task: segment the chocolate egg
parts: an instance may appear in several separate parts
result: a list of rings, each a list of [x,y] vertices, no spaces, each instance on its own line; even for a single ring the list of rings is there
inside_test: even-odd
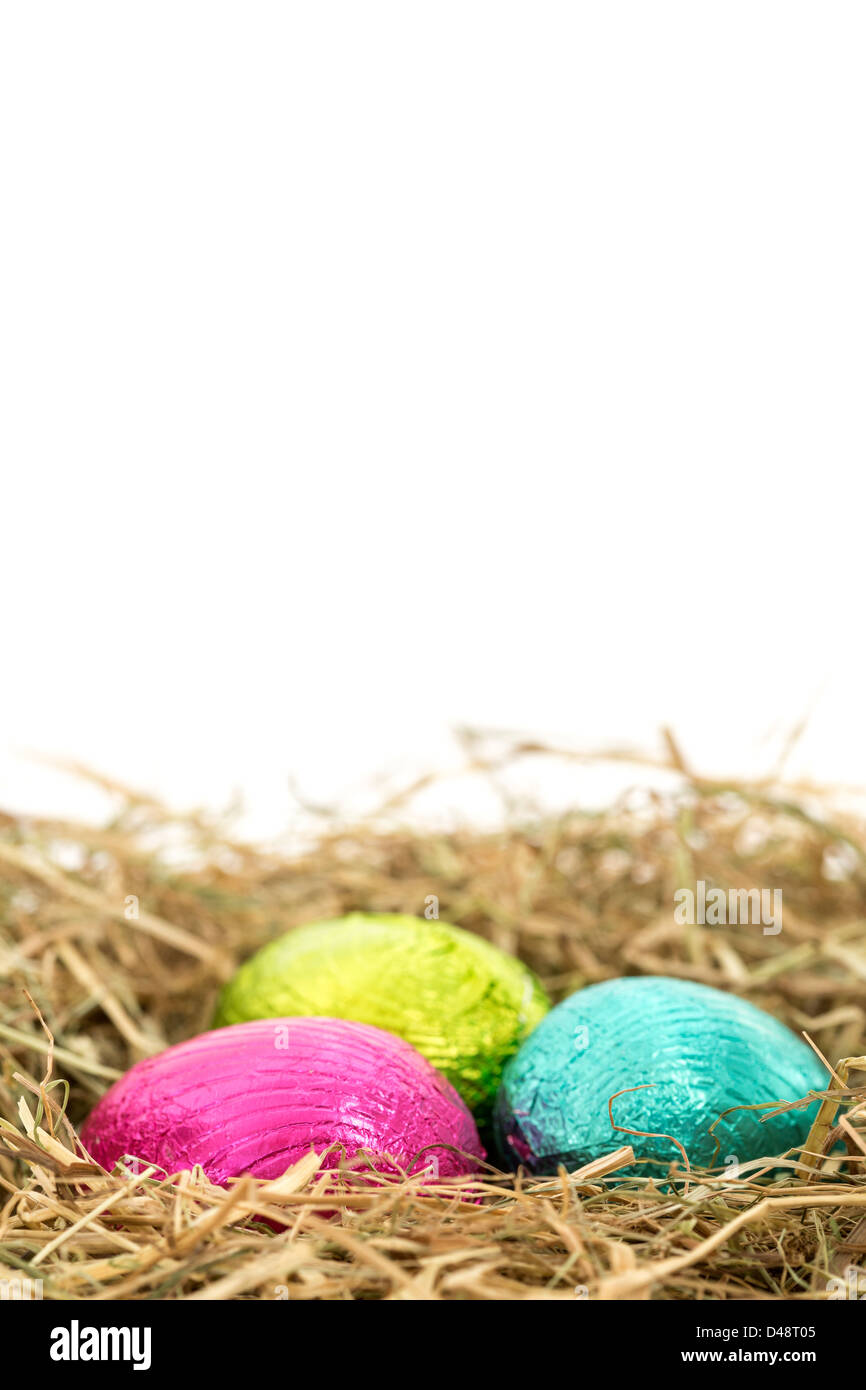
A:
[[[109,1089],[86,1121],[81,1138],[92,1156],[108,1170],[124,1153],[157,1165],[171,1173],[200,1165],[215,1184],[247,1172],[261,1178],[275,1178],[312,1149],[319,1153],[337,1143],[349,1158],[361,1149],[378,1157],[378,1171],[424,1171],[444,1177],[472,1171],[484,1153],[472,1117],[449,1083],[409,1044],[374,1027],[338,1019],[294,1017],[244,1023],[203,1034],[138,1063]],[[335,1167],[341,1156],[338,1150],[327,1156],[324,1167]]]
[[[223,991],[214,1020],[215,1026],[269,1016],[300,1014],[340,1017],[375,1025],[406,1039],[443,1072],[481,1120],[488,1118],[504,1064],[547,1011],[549,1003],[536,977],[526,966],[478,936],[443,922],[402,915],[354,913],[344,918],[301,926],[268,944],[242,966]]]
[[[817,1104],[760,1121],[770,1110],[732,1109],[766,1102],[793,1101],[830,1085],[826,1071],[810,1048],[775,1018],[742,999],[706,986],[670,978],[640,977],[604,982],[578,992],[553,1009],[506,1067],[496,1106],[494,1129],[501,1158],[512,1167],[520,1161],[538,1173],[554,1172],[560,1163],[572,1170],[625,1144],[632,1144],[636,1157],[664,1166],[683,1157],[671,1139],[679,1141],[692,1164],[718,1166],[781,1153],[805,1141]],[[612,1127],[608,1107],[611,1096],[629,1090],[613,1101],[614,1122],[625,1129],[649,1132],[643,1138]],[[645,1164],[632,1170],[648,1175],[662,1170]],[[713,1131],[709,1130],[720,1115],[728,1112]]]

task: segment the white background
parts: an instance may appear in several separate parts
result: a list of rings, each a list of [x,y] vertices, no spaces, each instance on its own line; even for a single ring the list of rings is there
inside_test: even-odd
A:
[[[290,775],[313,797],[349,796],[372,775],[455,761],[448,730],[457,722],[520,729],[582,747],[615,740],[653,747],[660,723],[673,724],[691,760],[707,771],[760,771],[771,765],[788,729],[811,715],[791,770],[866,783],[863,674],[863,471],[866,296],[866,12],[860,3],[409,3],[118,3],[4,4],[0,12],[2,515],[0,519],[0,806],[90,812],[91,796],[22,756],[30,750],[78,759],[181,802],[221,803],[241,788],[257,830],[278,829],[288,816]]]

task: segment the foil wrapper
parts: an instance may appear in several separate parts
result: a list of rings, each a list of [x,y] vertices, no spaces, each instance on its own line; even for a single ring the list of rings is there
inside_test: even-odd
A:
[[[651,1160],[623,1171],[658,1177],[674,1159],[684,1167],[680,1152],[666,1135],[679,1140],[693,1165],[718,1166],[778,1154],[804,1143],[818,1104],[760,1121],[768,1112],[739,1109],[727,1114],[710,1134],[710,1126],[731,1107],[798,1100],[829,1085],[827,1073],[810,1048],[776,1019],[746,1001],[706,986],[658,976],[613,980],[581,990],[553,1009],[506,1067],[495,1110],[494,1137],[500,1160],[510,1168],[522,1163],[536,1173],[553,1173],[561,1163],[571,1171],[628,1143],[633,1146],[636,1159]],[[642,1137],[612,1128],[607,1104],[615,1094],[640,1085],[652,1088],[622,1094],[612,1102],[615,1124],[657,1137]]]
[[[313,1148],[318,1153],[337,1143],[349,1159],[361,1149],[376,1157],[376,1171],[426,1173],[430,1180],[475,1171],[477,1159],[485,1157],[471,1114],[446,1080],[423,1057],[403,1041],[368,1025],[327,1018],[288,1018],[246,1023],[203,1034],[140,1062],[110,1088],[86,1121],[81,1138],[93,1157],[108,1170],[125,1154],[175,1173],[199,1165],[217,1185],[244,1173],[273,1180]],[[323,1167],[335,1168],[343,1156],[338,1150],[327,1155]]]
[[[216,1026],[270,1016],[299,1014],[341,1017],[374,1025],[406,1039],[449,1079],[482,1123],[488,1122],[504,1064],[549,1009],[549,1002],[536,976],[524,965],[475,934],[443,922],[402,915],[354,913],[344,918],[301,926],[268,944],[242,966],[222,992],[214,1021]]]

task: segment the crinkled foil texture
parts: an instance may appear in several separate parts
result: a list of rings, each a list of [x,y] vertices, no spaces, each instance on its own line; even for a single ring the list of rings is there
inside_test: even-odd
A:
[[[138,1063],[107,1092],[88,1119],[81,1135],[92,1156],[108,1169],[125,1153],[174,1172],[200,1165],[215,1184],[246,1172],[262,1178],[276,1178],[313,1148],[319,1153],[336,1142],[350,1158],[360,1149],[382,1157],[376,1164],[378,1171],[425,1170],[444,1177],[473,1171],[484,1154],[472,1116],[447,1081],[407,1043],[376,1028],[343,1020],[317,1017],[256,1021],[209,1032]],[[342,1157],[338,1151],[327,1157],[325,1167],[335,1167]]]
[[[550,1005],[538,980],[526,966],[476,935],[440,921],[393,914],[374,915],[357,913],[346,918],[299,927],[267,945],[243,965],[223,991],[215,1019],[217,1025],[276,1015],[323,1015],[347,1018],[378,1026],[407,1040],[453,1083],[482,1124],[489,1119],[504,1064],[545,1014]]]
[[[738,1110],[726,1116],[710,1136],[709,1128],[729,1107],[798,1099],[828,1086],[827,1074],[811,1050],[779,1021],[744,1000],[706,986],[666,978],[640,977],[606,982],[581,990],[553,1009],[507,1066],[495,1106],[494,1133],[500,1160],[512,1167],[521,1162],[537,1173],[553,1173],[560,1163],[572,1170],[625,1144],[633,1145],[636,1157],[666,1165],[683,1157],[668,1139],[638,1137],[612,1129],[608,1109],[609,1098],[631,1086],[653,1087],[621,1096],[613,1102],[614,1122],[629,1129],[673,1136],[683,1145],[692,1164],[718,1166],[781,1153],[804,1142],[818,1104],[759,1122],[765,1111]],[[651,1175],[662,1170],[637,1164],[632,1171]]]

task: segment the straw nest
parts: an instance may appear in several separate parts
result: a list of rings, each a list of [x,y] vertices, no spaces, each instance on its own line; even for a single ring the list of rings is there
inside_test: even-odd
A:
[[[656,772],[668,789],[627,797],[603,812],[511,817],[497,832],[413,830],[410,802],[357,826],[326,820],[306,849],[283,852],[240,842],[226,822],[203,815],[177,817],[151,799],[105,784],[117,798],[117,814],[103,827],[0,816],[0,1289],[56,1299],[824,1299],[849,1294],[866,1262],[866,1139],[860,1127],[866,1108],[866,826],[812,787],[711,782],[690,774],[671,739]],[[591,982],[626,974],[663,972],[741,993],[809,1036],[829,1063],[827,1100],[804,1155],[789,1155],[785,1169],[672,1173],[666,1182],[606,1179],[633,1156],[625,1144],[592,1168],[545,1179],[496,1172],[426,1187],[394,1177],[372,1189],[355,1166],[324,1176],[314,1153],[274,1183],[245,1178],[223,1191],[194,1171],[172,1181],[146,1168],[106,1174],[87,1159],[76,1139],[76,1127],[111,1081],[136,1060],[207,1028],[218,989],[241,959],[286,927],[356,909],[421,913],[435,894],[441,917],[476,931],[530,963],[556,999]],[[673,919],[673,892],[701,878],[720,887],[771,887],[784,892],[784,931],[767,936],[753,926],[680,926]],[[517,742],[488,757],[479,744],[469,750],[474,775],[494,778],[515,759],[562,755]],[[849,1157],[826,1157],[841,1138]]]

